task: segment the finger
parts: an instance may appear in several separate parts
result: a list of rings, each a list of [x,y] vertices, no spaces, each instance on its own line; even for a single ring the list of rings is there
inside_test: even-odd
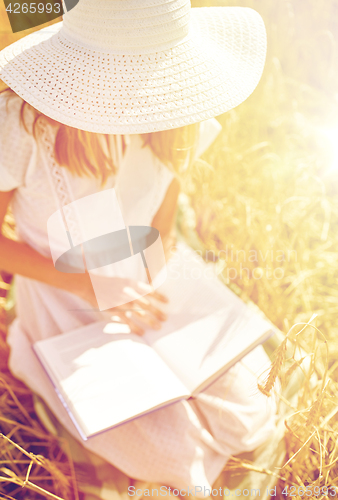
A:
[[[129,315],[123,313],[119,313],[119,315],[124,323],[126,323],[129,327],[132,333],[134,333],[141,336],[142,335],[144,334],[144,329],[133,321],[129,316]]]
[[[137,335],[142,336],[145,332],[145,330],[141,327],[132,321],[133,320],[127,319],[126,321],[128,325],[132,332],[133,333],[134,333]]]
[[[155,299],[161,301],[159,302],[167,303],[169,302],[168,298],[164,295],[156,291],[154,291],[149,295],[151,296],[155,298]]]
[[[127,322],[127,318],[126,315],[121,312],[115,312],[111,317],[110,319],[112,323],[115,323],[127,325],[129,326]]]
[[[134,300],[123,304],[122,304],[113,308],[110,308],[108,311],[115,314],[123,313],[126,311],[132,310],[132,309],[141,307],[136,303],[136,300]]]
[[[153,305],[152,305],[150,301],[144,298],[140,298],[136,303],[143,309],[148,311],[152,313],[155,317],[161,321],[165,321],[167,318],[166,314],[162,311]]]
[[[137,285],[140,291],[146,291],[147,293],[147,295],[149,295],[162,302],[167,303],[168,301],[167,297],[159,292],[155,290],[149,285],[142,282],[138,282]]]
[[[133,317],[137,319],[142,325],[143,326],[152,328],[158,330],[161,328],[161,322],[158,320],[151,314],[146,311],[133,310],[135,311],[131,311],[131,313],[130,317],[133,318]]]
[[[152,328],[157,330],[161,328],[161,324],[152,314],[147,311],[143,309],[139,308],[138,310],[133,309],[122,311],[114,312],[114,314],[111,318],[112,321],[127,324],[132,331],[140,335],[144,334],[144,328]],[[137,318],[138,324],[133,321],[133,318]],[[140,326],[138,323],[141,323]]]

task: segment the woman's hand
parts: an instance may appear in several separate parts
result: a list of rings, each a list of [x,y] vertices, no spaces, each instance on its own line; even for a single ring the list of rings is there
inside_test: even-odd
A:
[[[132,332],[141,335],[144,333],[145,328],[161,329],[161,322],[167,319],[165,314],[158,305],[158,303],[166,303],[167,299],[161,294],[155,291],[151,286],[141,282],[136,282],[129,279],[115,277],[95,276],[95,287],[99,292],[101,297],[107,297],[109,304],[114,303],[122,303],[122,305],[105,310],[105,313],[111,313],[113,319],[119,320],[124,323],[128,324]],[[98,304],[92,283],[88,273],[79,275],[79,282],[75,293],[94,307],[97,308]]]

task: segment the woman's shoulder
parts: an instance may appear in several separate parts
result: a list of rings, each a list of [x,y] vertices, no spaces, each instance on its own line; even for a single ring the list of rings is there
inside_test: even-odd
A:
[[[221,132],[222,128],[221,124],[214,118],[200,122],[199,136],[199,140],[196,149],[196,158],[200,157],[211,145],[215,140]]]
[[[33,150],[33,145],[34,139],[30,129],[32,129],[33,117],[31,109],[23,105],[24,101],[17,95],[10,91],[0,93],[0,191],[8,191],[19,187],[24,184],[25,176]]]
[[[21,108],[24,103],[23,99],[18,95],[9,89],[5,89],[7,90],[0,92],[0,110],[2,114],[6,114],[8,118],[9,114],[15,114],[20,113]]]
[[[1,129],[3,131],[15,128],[18,133],[32,133],[32,128],[35,117],[35,110],[17,94],[10,90],[6,90],[0,93],[0,122],[2,126]]]

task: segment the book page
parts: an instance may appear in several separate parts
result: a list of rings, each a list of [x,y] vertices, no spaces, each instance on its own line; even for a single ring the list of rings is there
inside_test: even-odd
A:
[[[271,325],[252,310],[214,275],[209,267],[190,249],[180,247],[173,261],[169,261],[167,282],[158,290],[168,296],[170,302],[167,307],[168,321],[164,323],[160,331],[156,332],[148,331],[144,337],[192,393],[203,388],[222,372],[232,365],[271,334]]]
[[[64,401],[83,438],[93,435],[169,402],[190,396],[187,389],[171,371],[153,349],[138,336],[130,333],[118,333],[124,326],[115,323],[115,333],[109,333],[109,323],[103,322],[89,325],[65,334],[37,342],[34,347],[46,370]]]

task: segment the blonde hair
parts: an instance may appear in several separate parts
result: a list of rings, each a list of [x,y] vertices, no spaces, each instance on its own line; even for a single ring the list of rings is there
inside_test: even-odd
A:
[[[88,132],[64,125],[47,117],[23,101],[20,112],[22,125],[29,131],[25,117],[25,107],[31,108],[35,114],[32,126],[34,137],[38,140],[37,125],[38,121],[42,119],[50,123],[58,128],[55,139],[54,150],[55,159],[60,165],[66,168],[73,174],[81,177],[90,176],[101,178],[102,185],[106,181],[108,176],[116,172],[116,168],[110,155],[106,154],[104,150],[109,151],[109,136],[105,134],[99,134]],[[190,166],[193,160],[199,133],[198,123],[178,128],[154,133],[141,134],[144,148],[147,144],[156,156],[170,169],[176,174],[180,173],[183,166]],[[17,96],[11,89],[5,89],[9,96]],[[107,147],[103,149],[102,138]]]

